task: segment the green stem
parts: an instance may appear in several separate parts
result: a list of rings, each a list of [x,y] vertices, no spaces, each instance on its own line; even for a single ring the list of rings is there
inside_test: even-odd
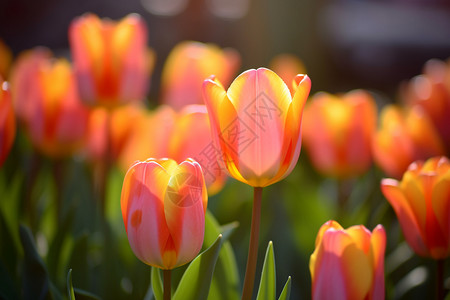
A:
[[[254,197],[252,213],[252,218],[250,238],[249,248],[243,289],[242,300],[249,300],[252,298],[255,276],[258,251],[259,230],[260,226],[261,210],[262,187],[254,187]]]
[[[105,151],[103,159],[100,163],[99,168],[99,178],[98,189],[100,204],[100,212],[102,216],[105,216],[107,192],[108,175],[111,168],[112,152],[112,147],[111,126],[112,112],[109,110],[107,110],[105,130],[105,136],[106,140]]]
[[[444,259],[441,259],[437,260],[437,268],[436,287],[436,299],[439,300],[443,300],[445,296],[444,287],[444,267],[445,261]]]
[[[170,300],[171,298],[171,270],[163,270],[163,277],[164,283],[163,281],[164,289],[163,296],[163,300]]]

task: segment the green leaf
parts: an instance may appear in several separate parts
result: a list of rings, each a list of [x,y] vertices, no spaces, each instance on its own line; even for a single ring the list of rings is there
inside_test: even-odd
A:
[[[260,284],[256,300],[275,300],[276,292],[275,262],[273,249],[273,245],[272,241],[270,241],[267,249],[264,261],[263,267]]]
[[[160,270],[160,269],[155,267],[151,267],[151,282],[153,293],[155,297],[156,300],[162,300],[163,298],[163,284],[161,279]]]
[[[290,298],[291,284],[291,277],[289,276],[285,285],[282,291],[278,300],[288,300]]]
[[[209,248],[194,259],[186,270],[182,277],[177,289],[174,294],[172,300],[206,300],[207,298],[215,266],[222,243],[222,235],[219,235],[215,242]]]
[[[208,245],[212,244],[221,232],[223,236],[222,241],[223,245],[218,258],[214,272],[213,278],[210,287],[208,298],[210,300],[236,300],[240,299],[240,285],[238,268],[233,250],[230,243],[227,239],[238,226],[238,222],[234,222],[223,226],[220,226],[210,211],[207,211],[205,218],[205,233],[204,244]]]
[[[100,300],[101,298],[89,292],[82,290],[83,289],[74,288],[74,292],[77,299],[78,300]]]
[[[43,261],[37,252],[35,244],[30,230],[26,227],[21,225],[19,231],[21,241],[24,251],[23,280],[23,299],[46,299],[51,298],[50,287],[50,281],[48,277],[48,274]]]
[[[72,269],[70,269],[67,276],[67,288],[68,296],[69,300],[75,300],[75,296],[72,283]]]

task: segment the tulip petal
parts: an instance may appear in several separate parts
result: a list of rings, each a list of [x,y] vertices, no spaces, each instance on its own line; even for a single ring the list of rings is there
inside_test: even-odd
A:
[[[425,245],[425,241],[423,238],[424,234],[418,222],[416,215],[410,206],[401,189],[398,185],[398,181],[391,179],[383,179],[381,183],[381,189],[384,195],[394,209],[401,226],[406,239],[411,247],[420,255],[426,256],[428,253],[427,247]],[[422,213],[425,214],[425,207]]]
[[[138,258],[149,265],[164,269],[168,268],[162,255],[164,248],[170,239],[170,235],[164,215],[164,206],[161,200],[161,190],[165,190],[170,177],[164,169],[156,161],[149,161],[147,162],[137,162],[131,167],[125,176],[121,199],[121,204],[122,214],[130,245],[133,251]]]
[[[384,267],[384,259],[386,243],[386,234],[383,226],[379,225],[373,230],[371,237],[371,247],[370,251],[373,263],[374,275],[374,280],[370,294],[368,299],[376,300],[380,299],[384,299],[385,295],[385,290]]]
[[[168,265],[169,268],[187,263],[200,251],[203,241],[203,235],[205,227],[204,217],[207,203],[207,195],[203,176],[200,165],[196,162],[191,160],[187,160],[180,164],[173,172],[168,184],[164,199],[164,210],[168,227],[172,238],[177,256],[177,260],[173,262],[173,265]]]

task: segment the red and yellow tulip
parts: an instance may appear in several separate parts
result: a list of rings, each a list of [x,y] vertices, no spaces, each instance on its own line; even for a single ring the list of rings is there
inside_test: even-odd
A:
[[[380,126],[373,140],[373,148],[374,158],[376,162],[383,170],[388,175],[399,179],[403,174],[411,163],[417,160],[425,159],[439,155],[443,155],[445,150],[440,138],[430,120],[420,107],[415,106],[405,111],[398,107],[393,105],[388,105],[382,111],[380,117]]]
[[[117,22],[107,19],[100,20],[95,14],[86,14],[73,20],[69,29],[69,38],[80,95],[83,101],[91,105],[98,105],[110,108],[125,103],[143,100],[146,94],[149,82],[149,77],[153,62],[153,56],[147,47],[147,31],[146,24],[138,14],[131,14]]]
[[[419,255],[436,259],[444,259],[450,255],[450,161],[444,157],[434,157],[425,162],[419,161],[412,163],[404,174],[400,182],[394,179],[383,179],[381,183],[382,192],[393,208],[396,214],[407,242],[414,251]]]
[[[22,122],[35,147],[46,155],[55,158],[61,158],[74,154],[82,146],[87,135],[87,127],[89,111],[79,99],[75,81],[70,63],[65,59],[56,59],[51,57],[51,52],[44,49],[35,49],[20,55],[11,76],[12,96],[18,115]]]
[[[311,85],[308,75],[298,75],[293,79],[293,83],[296,87],[296,91],[292,98],[288,88],[281,78],[271,70],[264,68],[247,70],[237,77],[226,91],[218,79],[213,77],[204,81],[204,97],[208,110],[212,131],[213,139],[217,148],[221,151],[220,159],[232,177],[254,187],[264,187],[279,181],[286,177],[296,165],[301,150],[301,124],[303,108],[309,93]]]
[[[205,227],[205,214],[207,206],[207,193],[200,165],[194,161],[189,159],[178,165],[175,161],[168,159],[149,159],[145,162],[140,161],[131,166],[124,179],[121,198],[121,210],[130,246],[137,257],[146,264],[163,269],[172,269],[187,263],[197,255],[202,246]]]
[[[15,116],[13,107],[9,91],[7,82],[4,82],[0,76],[0,166],[3,164],[7,157],[14,141],[16,130]]]
[[[306,106],[304,114],[304,131],[303,135],[305,146],[315,168],[325,175],[341,178],[356,176],[366,172],[371,165],[372,161],[371,141],[376,128],[376,120],[377,114],[375,102],[369,94],[362,90],[355,90],[340,96],[336,96],[325,93],[316,94]]]
[[[384,299],[385,293],[384,268],[384,256],[386,244],[386,235],[383,226],[379,225],[371,232],[362,225],[354,226],[344,229],[335,221],[327,221],[320,229],[316,238],[315,249],[310,259],[310,271],[312,279],[312,299],[319,300],[361,300],[370,299],[375,300]]]
[[[9,79],[9,73],[11,64],[13,60],[13,57],[11,49],[5,44],[3,40],[0,39],[0,76],[4,78]]]
[[[184,41],[176,46],[169,55],[165,63],[161,80],[162,98],[162,103],[170,105],[174,109],[179,110],[189,104],[203,104],[202,91],[202,84],[204,80],[213,74],[225,84],[229,84],[235,75],[240,65],[240,56],[236,50],[230,48],[222,49],[213,44],[207,44],[191,41]]]

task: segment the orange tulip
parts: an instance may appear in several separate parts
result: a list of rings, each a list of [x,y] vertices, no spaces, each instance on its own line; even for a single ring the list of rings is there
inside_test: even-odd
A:
[[[214,74],[223,82],[226,84],[230,83],[238,69],[240,64],[240,55],[233,49],[222,49],[215,45],[191,41],[184,41],[176,46],[169,55],[165,63],[161,80],[162,98],[162,103],[167,104],[178,110],[189,104],[203,104],[202,91],[202,84],[204,79]]]
[[[3,82],[2,78],[0,77],[0,135],[0,166],[4,163],[13,143],[15,137],[16,131],[15,117],[7,82]]]
[[[89,111],[80,101],[78,95],[72,70],[68,61],[64,59],[53,59],[49,50],[36,49],[25,53],[19,57],[11,78],[12,94],[18,115],[24,124],[25,128],[35,147],[45,154],[54,158],[61,158],[75,153],[82,145],[86,136]]]
[[[133,104],[122,106],[110,111],[102,107],[95,108],[91,111],[89,121],[88,137],[84,148],[87,159],[93,162],[99,162],[103,160],[108,150],[110,159],[115,162],[121,156],[129,141],[133,133],[140,124],[145,115],[145,111],[143,107]],[[108,126],[108,118],[110,118],[109,129]],[[108,134],[110,144],[108,146]],[[129,163],[125,169],[129,167]]]
[[[107,19],[100,20],[95,14],[86,14],[72,21],[69,30],[69,38],[81,99],[92,106],[96,104],[110,108],[127,102],[143,100],[147,92],[150,70],[152,66],[152,56],[147,49],[147,29],[145,23],[139,15],[133,14],[127,16],[118,22]]]
[[[297,75],[292,82],[296,85],[296,92],[292,98],[287,86],[279,76],[269,69],[261,68],[246,71],[237,77],[226,92],[223,86],[216,78],[212,77],[204,82],[204,97],[208,110],[215,147],[221,151],[221,160],[232,177],[254,187],[264,187],[279,181],[286,177],[296,165],[301,150],[301,124],[303,108],[311,87],[311,82],[307,75]]]
[[[325,93],[316,94],[306,107],[304,114],[304,142],[313,164],[317,170],[326,175],[341,178],[359,175],[367,171],[372,162],[371,140],[376,128],[376,106],[372,97],[366,92],[362,90],[355,90],[340,96],[335,96]]]
[[[180,162],[190,157],[196,160],[202,167],[209,195],[217,193],[223,186],[227,177],[226,172],[219,163],[218,159],[221,151],[217,150],[212,142],[210,125],[206,106],[202,105],[188,105],[177,115],[175,125],[169,140],[168,153],[168,157]]]
[[[385,295],[384,270],[384,257],[386,242],[386,236],[385,231],[382,225],[378,225],[372,233],[362,225],[354,226],[344,230],[336,221],[328,221],[320,228],[316,240],[314,253],[311,255],[309,267],[312,279],[312,299],[321,300],[333,299],[334,300],[342,299],[349,300],[369,299],[374,300],[384,299]]]
[[[436,259],[444,259],[450,255],[450,161],[444,157],[434,157],[425,162],[418,161],[411,164],[400,182],[394,179],[383,179],[381,183],[381,188],[384,195],[392,206],[396,214],[407,242],[414,251],[419,255]]]
[[[207,206],[207,193],[200,165],[194,161],[189,159],[178,165],[175,161],[168,159],[149,159],[144,162],[139,161],[130,167],[124,179],[121,198],[121,210],[130,246],[137,257],[146,264],[166,270],[175,268],[191,261],[200,251],[203,242],[205,226],[205,214]]]
[[[409,107],[419,105],[429,117],[445,145],[448,151],[450,151],[450,118],[448,117],[450,114],[450,62],[445,62],[437,60],[430,60],[425,65],[424,70],[424,74],[415,77],[407,84],[403,87],[402,96],[404,101]]]
[[[373,148],[374,158],[377,164],[383,169],[385,173],[399,179],[413,161],[421,159],[426,159],[433,156],[444,154],[444,147],[430,120],[420,107],[415,106],[404,112],[400,108],[393,105],[388,105],[382,110],[380,118],[380,127],[373,139]]]
[[[290,90],[292,95],[295,93],[294,87],[290,84],[292,79],[297,74],[302,74],[306,73],[306,69],[302,61],[296,56],[292,54],[279,54],[272,59],[269,64],[269,68],[279,75],[288,86]]]

